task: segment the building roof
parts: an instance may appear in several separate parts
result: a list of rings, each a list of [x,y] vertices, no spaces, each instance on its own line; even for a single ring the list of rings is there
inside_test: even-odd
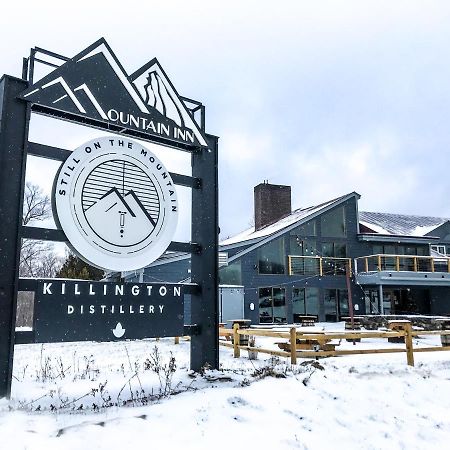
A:
[[[387,235],[420,237],[428,235],[434,230],[449,220],[445,218],[396,214],[386,213],[369,212],[359,211],[359,223],[371,230],[373,233]]]
[[[321,204],[298,209],[274,223],[266,226],[256,231],[254,226],[232,237],[230,237],[220,242],[220,247],[223,249],[228,246],[245,245],[258,242],[264,238],[274,235],[281,231],[285,230],[292,226],[304,222],[319,213],[330,208],[355,195],[359,197],[359,194],[351,193],[328,201]]]

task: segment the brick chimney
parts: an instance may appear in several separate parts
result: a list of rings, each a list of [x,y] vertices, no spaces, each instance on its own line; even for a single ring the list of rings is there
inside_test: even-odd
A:
[[[254,187],[254,202],[255,224],[255,230],[258,230],[277,221],[283,217],[291,213],[291,187],[289,186],[268,184],[268,180]]]

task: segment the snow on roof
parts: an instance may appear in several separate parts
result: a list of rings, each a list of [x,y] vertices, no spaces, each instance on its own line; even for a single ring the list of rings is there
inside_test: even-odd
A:
[[[274,223],[256,231],[254,227],[246,230],[232,237],[226,239],[220,242],[221,247],[237,244],[249,244],[253,241],[257,241],[261,239],[269,236],[302,220],[303,220],[316,213],[339,202],[352,194],[348,194],[318,205],[298,209]]]
[[[450,219],[443,218],[420,216],[405,215],[385,213],[369,212],[359,211],[359,220],[360,224],[365,226],[379,234],[392,235],[415,236],[415,237],[424,236],[428,234],[438,227]]]

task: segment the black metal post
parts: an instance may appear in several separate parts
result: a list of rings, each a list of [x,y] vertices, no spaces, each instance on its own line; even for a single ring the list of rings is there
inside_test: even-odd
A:
[[[218,316],[218,235],[219,231],[218,220],[218,137],[207,135],[208,147],[192,154],[192,176],[201,179],[201,188],[192,190],[192,241],[200,244],[201,252],[192,254],[191,258],[191,281],[200,285],[200,293],[191,296],[191,323],[199,325],[199,334],[191,337],[191,370],[199,371],[206,365],[213,369],[219,369]]]
[[[0,216],[2,221],[0,228],[0,397],[10,397],[13,361],[16,309],[21,238],[20,233],[22,213],[26,158],[25,146],[27,141],[29,112],[29,107],[26,102],[16,99],[17,95],[28,87],[28,83],[24,80],[5,75],[0,80]]]

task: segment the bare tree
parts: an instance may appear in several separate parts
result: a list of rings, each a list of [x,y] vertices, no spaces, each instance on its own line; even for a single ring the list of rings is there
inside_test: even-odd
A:
[[[27,182],[25,188],[23,212],[22,225],[28,225],[34,221],[41,221],[50,217],[51,212],[50,199],[48,195],[44,195],[41,188],[34,184]]]
[[[54,277],[60,267],[61,263],[60,259],[54,251],[53,245],[42,241],[27,239],[22,239],[20,263],[20,276],[25,277]],[[51,214],[51,210],[50,199],[48,195],[44,195],[40,187],[34,184],[27,182],[25,188],[23,213],[22,222],[24,226],[48,219]]]

